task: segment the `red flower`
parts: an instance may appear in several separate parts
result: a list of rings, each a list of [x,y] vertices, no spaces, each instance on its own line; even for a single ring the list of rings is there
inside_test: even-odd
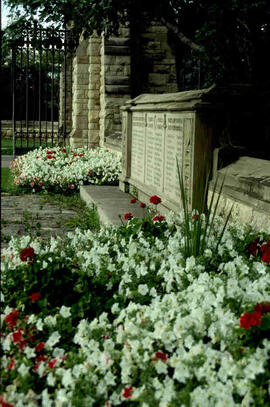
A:
[[[157,359],[161,359],[162,360],[166,363],[167,359],[167,357],[165,353],[161,352],[157,352],[156,351],[155,356]]]
[[[192,217],[193,221],[194,219],[197,220],[199,219],[199,214],[194,214]]]
[[[132,217],[134,216],[130,213],[126,213],[124,216],[124,219],[127,220],[134,218]]]
[[[73,162],[71,161],[67,164],[71,165]]]
[[[268,240],[265,244],[261,245],[260,250],[262,253],[269,248],[270,248],[270,240]]]
[[[22,335],[23,329],[21,328],[17,330],[12,333],[12,338],[14,343],[17,343],[22,341]]]
[[[268,264],[269,262],[270,264],[270,246],[268,247],[266,248],[268,249],[265,249],[261,258],[262,261]]]
[[[35,347],[35,350],[39,352],[40,351],[44,348],[45,344],[44,342],[42,342],[38,343]]]
[[[156,205],[162,202],[161,198],[156,195],[154,195],[150,197],[150,200],[149,198],[150,203],[152,203]]]
[[[79,154],[79,158],[80,157],[84,156],[84,153],[80,153],[82,154]]]
[[[247,313],[243,314],[240,318],[240,326],[245,329],[250,329],[251,326],[257,326],[261,325],[261,313],[257,311],[252,312],[254,313]]]
[[[126,398],[130,398],[132,396],[132,392],[133,388],[132,386],[128,387],[125,387],[123,394],[123,397]]]
[[[10,358],[10,362],[7,368],[7,370],[12,370],[15,365],[15,361],[14,358]]]
[[[248,249],[253,256],[256,256],[258,252],[258,246],[259,238],[256,239],[251,243],[250,244],[248,247]]]
[[[165,221],[165,217],[163,216],[155,216],[153,219],[154,223],[156,221]]]
[[[15,309],[15,310],[11,312],[7,315],[6,315],[5,319],[4,319],[9,328],[10,329],[14,329],[12,328],[16,325],[18,317],[19,312]]]
[[[131,205],[132,204],[137,202],[136,198],[132,198],[130,201]]]
[[[54,369],[56,365],[57,361],[57,359],[51,359],[53,360],[49,361],[48,366],[50,369]]]
[[[1,407],[14,407],[14,405],[6,402],[4,400],[4,395],[2,395],[4,394],[0,395],[0,403]]]
[[[21,340],[23,341],[19,342],[19,348],[21,352],[23,352],[27,344],[27,340]]]
[[[263,302],[256,304],[254,308],[254,311],[259,312],[262,314],[270,313],[270,302]]]
[[[73,157],[77,157],[79,155],[77,154],[73,154]]]
[[[141,209],[142,208],[146,207],[146,204],[142,202],[140,204]]]
[[[32,260],[35,254],[34,249],[31,247],[27,247],[29,248],[26,248],[21,251],[19,256],[20,256],[21,261],[23,261]]]
[[[38,300],[41,296],[41,294],[39,293],[34,293],[28,297],[30,298],[28,299],[32,300],[32,303]]]
[[[39,362],[46,361],[47,360],[47,356],[43,355],[39,355],[36,359],[36,362],[41,363]]]
[[[66,150],[65,148],[61,150],[63,151],[61,152],[64,152],[65,154]]]

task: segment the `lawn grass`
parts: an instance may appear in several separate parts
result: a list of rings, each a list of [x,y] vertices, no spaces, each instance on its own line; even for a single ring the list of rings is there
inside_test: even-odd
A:
[[[1,193],[4,192],[12,194],[17,194],[21,193],[21,190],[18,186],[14,184],[13,180],[13,176],[9,168],[1,168]]]
[[[16,142],[16,155],[21,155],[26,153],[34,149],[39,148],[40,144],[38,139],[32,140],[34,139],[29,139],[28,144],[27,146],[27,140],[23,140],[17,139]],[[1,155],[13,155],[13,139],[11,138],[3,138],[2,136],[1,141]],[[52,147],[51,143],[48,139],[47,147]],[[42,147],[46,147],[46,143],[42,141],[41,145]]]

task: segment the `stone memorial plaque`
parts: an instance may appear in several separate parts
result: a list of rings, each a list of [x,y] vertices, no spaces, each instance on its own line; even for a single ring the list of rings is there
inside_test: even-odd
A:
[[[131,160],[131,177],[143,183],[144,182],[145,164],[145,130],[146,128],[145,113],[134,113],[132,116],[132,137]]]
[[[166,116],[166,127],[165,146],[164,153],[165,157],[164,174],[164,192],[170,196],[174,201],[178,201],[180,197],[180,193],[176,159],[177,156],[180,171],[182,167],[183,157],[183,146],[184,142],[183,125],[183,115],[182,111],[177,113],[168,113]]]
[[[146,141],[146,164],[145,181],[146,185],[153,185],[153,178],[154,172],[153,174],[154,160],[154,151],[155,139],[154,135],[155,127],[155,115],[151,113],[147,113],[147,120]]]
[[[154,151],[153,174],[153,183],[152,185],[156,188],[158,192],[163,192],[163,186],[164,176],[163,172],[164,158],[164,146],[165,124],[165,119],[166,115],[163,113],[159,113],[155,115],[155,120],[154,143],[154,148],[153,153]]]

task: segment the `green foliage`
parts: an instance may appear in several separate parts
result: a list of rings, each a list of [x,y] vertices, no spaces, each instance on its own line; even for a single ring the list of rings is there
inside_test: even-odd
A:
[[[70,23],[76,36],[83,32],[86,37],[96,30],[99,34],[103,31],[108,35],[116,33],[120,24],[133,19],[135,28],[142,19],[142,15],[149,20],[155,19],[166,25],[171,32],[173,46],[177,51],[179,62],[179,71],[181,71],[184,60],[186,66],[185,83],[181,77],[183,73],[179,72],[180,89],[197,87],[198,83],[197,75],[193,76],[188,66],[191,65],[194,72],[198,69],[198,59],[200,59],[201,71],[200,86],[204,87],[214,82],[262,82],[268,80],[269,65],[265,58],[265,53],[270,43],[270,26],[269,21],[270,3],[266,0],[259,1],[255,0],[228,0],[220,2],[212,0],[204,2],[197,0],[182,1],[178,0],[147,0],[87,0],[83,1],[61,0],[56,2],[51,0],[8,0],[8,4],[16,9],[18,5],[22,6],[27,18],[37,13],[41,21],[63,24]],[[194,53],[186,52],[187,49],[193,49]]]
[[[185,258],[192,257],[203,256],[204,252],[208,245],[208,241],[212,232],[216,214],[222,191],[225,178],[223,180],[220,187],[217,200],[214,205],[215,194],[217,191],[217,187],[218,177],[216,178],[212,193],[211,200],[208,208],[206,208],[207,204],[207,197],[209,181],[209,174],[201,179],[200,186],[196,192],[195,190],[195,207],[192,215],[190,212],[188,205],[188,198],[185,189],[183,174],[180,172],[178,160],[177,161],[177,169],[180,189],[182,206],[184,211],[184,252]],[[216,256],[232,211],[233,205],[232,205],[223,227],[219,234],[216,237],[216,246],[213,253]]]

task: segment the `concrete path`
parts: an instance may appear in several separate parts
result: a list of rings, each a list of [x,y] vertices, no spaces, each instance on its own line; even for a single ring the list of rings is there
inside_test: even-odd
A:
[[[146,208],[140,208],[140,202],[138,201],[132,204],[130,202],[132,196],[128,194],[121,191],[118,186],[101,186],[91,185],[89,186],[84,186],[80,187],[80,195],[87,205],[90,206],[94,204],[97,208],[98,213],[100,221],[103,224],[121,225],[122,223],[119,215],[121,215],[123,222],[126,223],[124,220],[124,214],[131,213],[135,217],[141,218],[147,216],[148,212]]]
[[[37,195],[20,195],[16,196],[3,193],[1,195],[1,249],[7,246],[10,236],[19,236],[32,234],[32,236],[40,236],[44,238],[48,238],[53,235],[58,235],[63,236],[69,231],[73,229],[65,225],[66,222],[77,215],[79,213],[74,209],[62,209],[57,205],[49,203],[44,203],[44,197]]]

